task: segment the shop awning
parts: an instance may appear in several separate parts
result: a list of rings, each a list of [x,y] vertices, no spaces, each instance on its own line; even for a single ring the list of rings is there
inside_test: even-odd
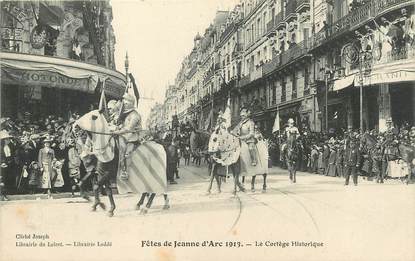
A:
[[[363,76],[363,86],[367,86],[385,83],[406,82],[411,81],[415,81],[415,66],[414,68],[415,57],[411,57],[413,58],[398,60],[385,64],[375,65],[371,72],[368,76]]]
[[[373,72],[370,76],[366,77],[364,77],[363,85],[366,86],[384,83],[406,82],[411,81],[415,81],[415,69],[401,69],[399,70],[381,70]]]
[[[338,91],[348,87],[354,84],[355,76],[356,75],[352,74],[344,78],[334,81],[333,90],[334,91]]]
[[[104,67],[77,61],[52,57],[13,53],[4,53],[2,52],[0,56],[1,74],[2,84],[10,84],[32,86],[39,86],[52,88],[71,89],[91,93],[95,91],[98,81],[106,81],[106,92],[112,97],[119,98],[123,95],[125,88],[125,79],[123,74]]]

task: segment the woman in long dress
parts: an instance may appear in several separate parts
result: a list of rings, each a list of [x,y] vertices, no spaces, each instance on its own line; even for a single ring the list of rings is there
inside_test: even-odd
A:
[[[50,147],[51,143],[51,139],[47,138],[42,142],[44,143],[44,147],[43,148],[39,150],[38,159],[38,163],[40,167],[42,174],[41,182],[40,187],[46,191],[48,195],[48,198],[52,198],[51,192],[52,184],[53,171],[52,167],[52,163],[55,158],[54,150]]]

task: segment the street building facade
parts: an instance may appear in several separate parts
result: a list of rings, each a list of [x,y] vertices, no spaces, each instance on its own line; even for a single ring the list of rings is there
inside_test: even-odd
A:
[[[90,105],[97,102],[94,93],[98,84],[104,82],[107,95],[116,98],[120,98],[124,92],[126,81],[123,74],[115,70],[114,52],[115,38],[112,26],[112,8],[108,1],[1,1],[1,50],[0,54],[1,70],[1,107],[2,117],[22,117],[21,113],[28,111],[34,116],[54,114],[64,116],[70,111],[84,112],[90,109]]]
[[[198,33],[194,40],[194,48],[184,60],[175,82],[175,92],[167,94],[165,106],[177,109],[168,111],[177,115],[180,122],[195,122],[200,129],[207,129],[219,111],[223,111],[229,97],[231,102],[232,124],[239,122],[239,109],[247,106],[251,111],[251,116],[263,133],[270,135],[277,112],[282,125],[292,117],[301,131],[339,132],[349,129],[356,129],[385,131],[391,123],[397,126],[414,123],[414,57],[415,14],[412,2],[408,0],[329,1],[291,0],[242,0],[232,11],[218,11],[214,20],[201,37]],[[170,96],[175,97],[176,106],[172,105]],[[168,115],[167,122],[171,122],[173,115]]]

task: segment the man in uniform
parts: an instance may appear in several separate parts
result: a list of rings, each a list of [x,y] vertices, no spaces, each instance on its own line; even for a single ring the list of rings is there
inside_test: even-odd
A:
[[[246,142],[248,146],[251,160],[251,165],[256,167],[257,163],[256,146],[255,147],[256,142],[255,135],[255,124],[253,120],[249,118],[249,113],[250,111],[246,108],[241,108],[240,113],[241,120],[240,122],[234,130],[233,133],[241,139],[241,140]]]
[[[134,103],[135,99],[131,94],[125,93],[122,100],[123,106],[118,121],[119,124],[116,129],[113,133],[122,136],[126,144],[125,146],[119,146],[119,155],[121,164],[122,177],[128,178],[127,173],[127,168],[130,163],[129,155],[139,144],[139,132],[141,129],[141,117],[135,109]]]
[[[349,182],[350,175],[353,175],[353,182],[356,187],[358,183],[358,171],[359,163],[360,159],[359,146],[358,140],[354,137],[350,140],[350,142],[346,147],[344,157],[344,165],[345,183],[346,187],[349,183]]]

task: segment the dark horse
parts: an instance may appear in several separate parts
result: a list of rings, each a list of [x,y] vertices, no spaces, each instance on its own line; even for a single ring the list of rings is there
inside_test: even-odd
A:
[[[286,142],[285,155],[286,164],[289,171],[289,177],[292,183],[296,183],[296,176],[297,164],[299,153],[299,146],[296,138],[295,135],[290,135]]]

